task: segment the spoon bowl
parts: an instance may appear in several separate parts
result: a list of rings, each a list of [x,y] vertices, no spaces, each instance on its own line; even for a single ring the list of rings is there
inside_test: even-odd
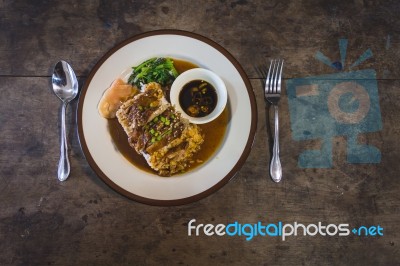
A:
[[[64,181],[68,178],[70,171],[70,165],[68,157],[68,147],[66,135],[66,124],[65,120],[66,110],[68,103],[76,97],[78,93],[78,82],[75,74],[71,66],[67,62],[63,61],[59,61],[55,66],[53,71],[52,80],[53,90],[55,94],[63,103],[61,115],[61,143],[60,160],[58,166],[58,178],[60,181]]]
[[[65,61],[60,61],[55,65],[52,79],[53,91],[60,100],[64,102],[69,102],[77,96],[78,92],[78,82],[75,74],[71,66]]]

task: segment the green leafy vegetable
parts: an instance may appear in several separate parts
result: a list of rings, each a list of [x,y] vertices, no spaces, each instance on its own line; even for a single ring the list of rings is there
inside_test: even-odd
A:
[[[178,73],[174,66],[172,59],[168,58],[152,58],[147,60],[139,65],[133,68],[133,72],[129,78],[128,83],[135,85],[139,87],[150,82],[156,82],[164,86],[170,85],[175,79],[178,75]]]

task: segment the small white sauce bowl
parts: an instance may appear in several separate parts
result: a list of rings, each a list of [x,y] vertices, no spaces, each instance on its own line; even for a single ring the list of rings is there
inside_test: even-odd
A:
[[[171,87],[170,93],[170,97],[171,103],[175,108],[175,109],[181,113],[182,117],[188,119],[191,123],[198,124],[202,124],[207,123],[217,118],[221,114],[225,107],[227,103],[227,92],[225,84],[221,78],[216,74],[209,70],[201,68],[196,68],[185,71],[176,78]],[[213,111],[209,114],[203,117],[193,117],[187,114],[182,108],[179,101],[180,92],[186,84],[195,80],[203,80],[209,83],[215,88],[217,96],[217,103]]]

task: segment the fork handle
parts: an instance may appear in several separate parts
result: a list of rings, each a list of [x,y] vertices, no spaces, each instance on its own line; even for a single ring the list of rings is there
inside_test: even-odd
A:
[[[279,183],[282,177],[282,170],[280,161],[279,156],[279,127],[278,110],[278,106],[274,104],[274,138],[273,153],[272,160],[270,166],[270,174],[272,178],[272,180]]]

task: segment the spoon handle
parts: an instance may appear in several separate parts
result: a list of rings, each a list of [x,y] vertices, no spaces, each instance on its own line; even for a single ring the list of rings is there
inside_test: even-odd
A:
[[[61,143],[60,158],[58,166],[58,178],[60,181],[64,181],[68,178],[70,171],[70,163],[68,157],[68,147],[66,133],[66,123],[65,119],[66,113],[67,103],[63,103],[61,117]]]

